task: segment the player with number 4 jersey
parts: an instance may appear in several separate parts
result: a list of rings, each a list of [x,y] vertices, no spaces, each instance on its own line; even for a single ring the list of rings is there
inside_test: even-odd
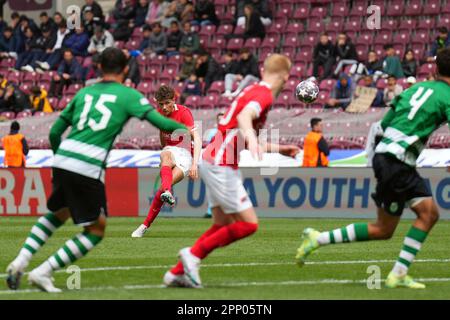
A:
[[[166,118],[153,108],[141,93],[122,84],[128,71],[127,59],[120,49],[108,48],[101,53],[100,64],[103,75],[103,81],[79,91],[54,124],[50,132],[50,143],[55,154],[53,166],[53,190],[46,206],[53,212],[41,217],[32,229],[17,257],[7,267],[7,286],[15,291],[19,286],[21,277],[33,256],[47,241],[51,235],[71,217],[75,224],[83,227],[84,231],[68,241],[53,255],[29,273],[29,282],[44,291],[51,292],[61,292],[53,285],[52,273],[56,270],[63,268],[86,255],[90,251],[102,240],[105,231],[107,211],[104,181],[107,157],[116,137],[130,118],[135,117],[148,121],[163,131],[186,130],[184,125]],[[61,142],[61,136],[70,125],[72,129],[66,139]]]
[[[424,289],[425,285],[415,281],[408,275],[409,268],[439,216],[438,210],[428,186],[415,169],[417,159],[424,148],[431,134],[442,125],[450,121],[450,49],[444,49],[438,53],[436,61],[438,73],[436,81],[423,82],[415,84],[393,100],[391,108],[382,120],[383,137],[376,147],[372,164],[377,182],[376,190],[372,196],[378,208],[378,220],[374,223],[355,223],[342,228],[327,232],[320,232],[308,227],[303,233],[304,241],[298,250],[296,258],[299,265],[303,265],[308,255],[321,246],[329,244],[357,241],[389,239],[393,234],[398,224],[405,206],[409,206],[417,217],[404,240],[402,249],[396,262],[385,283],[388,288],[404,287],[416,289]]]

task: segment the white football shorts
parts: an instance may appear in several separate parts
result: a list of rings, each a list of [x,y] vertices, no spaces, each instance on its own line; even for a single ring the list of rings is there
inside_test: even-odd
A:
[[[188,174],[192,164],[192,155],[187,149],[174,146],[167,146],[163,148],[163,151],[168,151],[170,152],[172,156],[172,160],[179,169],[182,170],[185,178]]]
[[[243,183],[240,170],[236,170],[230,167],[212,165],[206,161],[202,161],[199,166],[200,175],[206,186],[206,194],[209,205],[212,208],[220,206],[223,211],[228,214],[241,212],[252,207],[252,203],[243,185]]]

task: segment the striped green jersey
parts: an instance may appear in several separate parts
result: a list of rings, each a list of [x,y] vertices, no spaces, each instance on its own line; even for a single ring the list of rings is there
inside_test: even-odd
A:
[[[142,94],[117,82],[101,82],[85,88],[79,91],[60,116],[72,128],[66,139],[62,141],[55,154],[53,166],[104,181],[104,172],[107,157],[116,137],[120,132],[130,117],[144,118],[153,108]]]
[[[386,115],[381,124],[384,130],[383,137],[381,141],[376,148],[375,153],[388,153],[410,166],[415,166],[417,159],[424,148],[430,135],[443,124],[450,120],[450,85],[443,81],[428,81],[415,84],[394,99],[392,103],[392,107]]]

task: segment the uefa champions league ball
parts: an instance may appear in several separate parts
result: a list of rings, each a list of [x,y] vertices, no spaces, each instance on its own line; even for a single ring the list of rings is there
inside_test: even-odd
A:
[[[306,103],[310,103],[314,102],[317,98],[319,93],[319,88],[314,77],[311,77],[299,83],[296,88],[295,93],[296,98],[301,102]]]

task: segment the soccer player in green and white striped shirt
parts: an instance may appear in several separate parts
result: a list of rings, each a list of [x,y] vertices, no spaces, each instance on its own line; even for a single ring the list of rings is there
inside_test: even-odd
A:
[[[50,143],[55,154],[53,166],[53,191],[46,206],[53,212],[41,217],[32,229],[17,257],[11,262],[7,269],[7,284],[10,289],[17,289],[20,283],[20,279],[34,254],[44,245],[51,235],[71,216],[75,224],[83,227],[84,231],[66,242],[57,252],[29,273],[29,282],[47,292],[61,292],[53,284],[51,274],[56,270],[63,268],[84,256],[102,240],[105,231],[107,211],[104,181],[107,157],[116,137],[130,118],[135,117],[148,121],[162,131],[187,130],[184,125],[166,118],[153,108],[142,94],[135,90],[122,85],[128,70],[126,57],[120,49],[108,48],[101,53],[100,66],[103,73],[103,81],[80,90],[53,125],[50,134]],[[61,142],[61,136],[70,125],[71,130],[67,138]]]
[[[438,53],[436,61],[438,73],[438,80],[419,83],[411,87],[393,100],[391,108],[380,123],[384,132],[381,142],[376,146],[373,167],[377,181],[376,191],[372,196],[378,208],[378,220],[374,223],[355,223],[342,228],[324,232],[320,232],[310,228],[305,229],[303,233],[304,241],[298,250],[296,258],[299,265],[303,265],[308,255],[321,246],[338,243],[372,240],[382,240],[391,238],[397,226],[404,208],[407,204],[417,217],[406,236],[399,256],[385,283],[388,288],[404,287],[416,289],[424,289],[425,285],[415,281],[407,274],[409,268],[439,216],[437,207],[427,186],[416,170],[416,160],[424,148],[428,139],[433,132],[442,125],[450,122],[450,49],[444,49]]]

